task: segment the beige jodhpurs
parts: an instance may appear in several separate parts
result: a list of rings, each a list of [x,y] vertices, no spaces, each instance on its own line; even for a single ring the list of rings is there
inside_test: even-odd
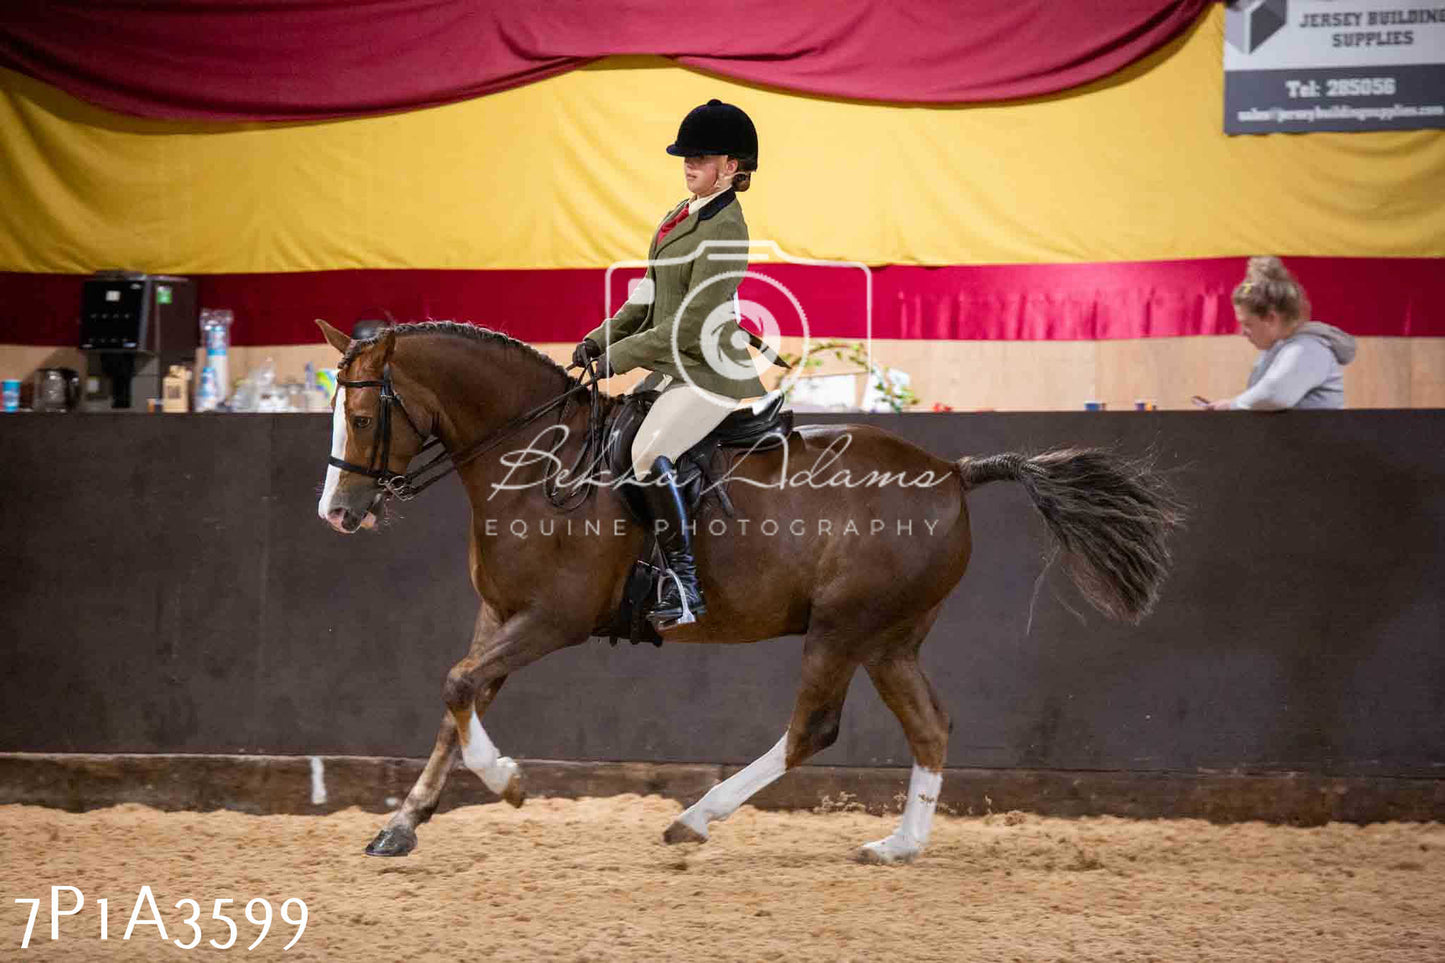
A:
[[[736,408],[737,402],[730,398],[704,391],[683,381],[672,380],[663,390],[639,428],[631,447],[632,461],[636,478],[641,481],[648,475],[656,458],[664,455],[673,461],[708,434]]]

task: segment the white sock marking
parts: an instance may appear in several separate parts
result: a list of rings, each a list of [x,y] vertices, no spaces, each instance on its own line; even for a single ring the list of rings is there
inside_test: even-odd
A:
[[[324,805],[327,801],[327,793],[324,782],[324,765],[321,759],[313,755],[310,759],[311,779],[311,801],[313,805]]]
[[[463,759],[466,766],[477,775],[492,792],[502,794],[520,767],[511,758],[501,756],[481,725],[474,711],[469,715],[468,736],[463,751]]]
[[[923,851],[931,832],[931,826],[941,788],[942,773],[922,768],[915,763],[912,770],[906,804],[897,830],[887,838],[865,845],[862,849],[877,861],[888,863],[910,861]]]
[[[786,755],[787,735],[786,731],[782,738],[764,755],[740,771],[709,790],[704,797],[683,813],[678,820],[703,836],[707,837],[707,826],[709,822],[725,819],[756,793],[783,775],[786,770]]]
[[[920,849],[927,843],[931,832],[931,826],[941,789],[942,773],[928,770],[915,764],[911,774],[908,797],[898,832],[915,841]]]

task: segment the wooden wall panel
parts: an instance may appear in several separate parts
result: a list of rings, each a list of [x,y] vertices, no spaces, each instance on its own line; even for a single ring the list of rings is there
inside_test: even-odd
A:
[[[1084,399],[1094,397],[1097,390],[1093,343],[1085,342],[1030,342],[1028,351],[1017,350],[1024,342],[972,341],[942,342],[912,341],[879,341],[874,343],[874,361],[909,373],[912,387],[927,408],[938,400],[959,410],[993,409],[1002,410],[1065,410],[1081,408]]]
[[[1445,338],[1412,338],[1411,367],[1411,407],[1445,407]]]
[[[1194,407],[1190,399],[1195,393],[1211,400],[1231,396],[1243,389],[1254,358],[1254,351],[1242,337],[1189,337],[1095,342],[1101,396],[1111,410],[1131,408],[1136,399],[1152,401],[1161,409],[1188,409]]]
[[[1413,346],[1409,340],[1396,338],[1369,338],[1360,340],[1358,353],[1355,360],[1344,369],[1344,385],[1346,402],[1350,408],[1402,408],[1411,406],[1412,382],[1412,356]]]
[[[1080,410],[1088,399],[1104,400],[1111,411],[1130,408],[1136,399],[1152,400],[1162,410],[1189,410],[1194,393],[1211,399],[1231,396],[1244,389],[1256,352],[1241,336],[1142,339],[1092,342],[876,341],[873,348],[874,361],[907,372],[925,410],[938,401],[960,410]],[[1345,369],[1346,401],[1349,408],[1445,407],[1445,338],[1361,338],[1357,360]],[[272,357],[280,380],[299,379],[307,361],[319,368],[335,366],[338,356],[327,344],[232,348],[229,360],[233,378]],[[0,376],[26,378],[39,366],[82,367],[85,361],[77,350],[0,344]],[[569,361],[573,343],[537,344],[538,348],[563,365]],[[641,376],[632,374],[615,379],[607,386],[613,393],[628,390]],[[816,372],[826,374],[850,370],[850,366],[831,357]],[[769,386],[777,382],[778,368],[763,374]],[[797,339],[785,339],[784,350],[798,351]]]

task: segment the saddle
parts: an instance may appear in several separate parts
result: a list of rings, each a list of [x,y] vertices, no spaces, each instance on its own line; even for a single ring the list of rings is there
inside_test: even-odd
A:
[[[623,637],[635,644],[645,641],[661,646],[663,640],[646,617],[657,594],[657,583],[664,573],[661,554],[638,484],[633,484],[632,443],[642,423],[660,393],[652,389],[631,392],[619,400],[604,427],[605,444],[600,462],[608,469],[631,517],[647,531],[641,552],[628,576],[619,608],[608,625],[594,631],[595,635],[607,637],[613,646]],[[711,485],[719,461],[725,458],[724,474],[731,462],[722,449],[765,451],[782,446],[793,430],[793,411],[783,409],[784,396],[779,392],[758,405],[732,411],[716,428],[676,459],[677,486],[694,520],[705,494],[710,495],[730,518],[735,513],[724,486]]]

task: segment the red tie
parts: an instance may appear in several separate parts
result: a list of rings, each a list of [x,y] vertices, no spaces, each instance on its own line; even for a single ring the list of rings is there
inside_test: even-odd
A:
[[[680,210],[671,218],[664,222],[659,229],[656,242],[660,245],[667,235],[679,224],[689,216],[688,205],[684,204]]]

